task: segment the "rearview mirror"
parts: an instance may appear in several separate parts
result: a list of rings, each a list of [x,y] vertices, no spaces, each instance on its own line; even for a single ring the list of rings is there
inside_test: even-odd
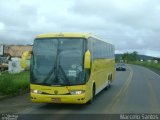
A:
[[[21,66],[22,68],[26,68],[27,66],[27,61],[28,57],[32,54],[32,51],[26,51],[22,54],[21,61]]]
[[[91,58],[90,51],[88,49],[85,53],[84,64],[84,68],[86,69],[90,69],[91,65]]]

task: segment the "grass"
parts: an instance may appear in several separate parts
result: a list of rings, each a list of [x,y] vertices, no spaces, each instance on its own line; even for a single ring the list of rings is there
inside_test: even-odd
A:
[[[28,90],[29,88],[29,71],[25,72],[27,71],[16,74],[2,73],[0,76],[0,95],[13,95],[18,93],[22,93]]]
[[[160,63],[156,63],[143,61],[142,62],[140,61],[134,61],[136,62],[132,62],[132,64],[135,64],[143,66],[150,68],[151,68],[155,69],[160,70]]]

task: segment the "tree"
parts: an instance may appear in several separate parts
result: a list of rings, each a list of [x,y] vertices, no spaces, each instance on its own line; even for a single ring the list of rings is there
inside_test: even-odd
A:
[[[138,60],[137,59],[138,52],[134,51],[133,53],[129,53],[127,52],[122,55],[122,59],[127,62],[130,62]]]

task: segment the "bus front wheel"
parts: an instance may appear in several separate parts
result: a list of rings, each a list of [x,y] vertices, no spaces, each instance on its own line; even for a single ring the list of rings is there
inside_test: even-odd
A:
[[[107,85],[104,89],[104,90],[108,90],[111,86],[112,79],[112,75],[110,75],[108,76]]]
[[[91,98],[88,102],[90,105],[93,101],[95,96],[95,83],[92,88],[92,94]]]

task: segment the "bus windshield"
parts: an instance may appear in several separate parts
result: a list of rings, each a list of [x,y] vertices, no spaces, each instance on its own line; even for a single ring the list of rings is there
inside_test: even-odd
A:
[[[31,66],[31,83],[35,84],[52,85],[72,85],[81,84],[85,83],[85,77],[83,65],[83,58],[85,49],[84,48],[84,39],[78,38],[43,38],[39,39],[35,39],[33,49],[32,59]]]

